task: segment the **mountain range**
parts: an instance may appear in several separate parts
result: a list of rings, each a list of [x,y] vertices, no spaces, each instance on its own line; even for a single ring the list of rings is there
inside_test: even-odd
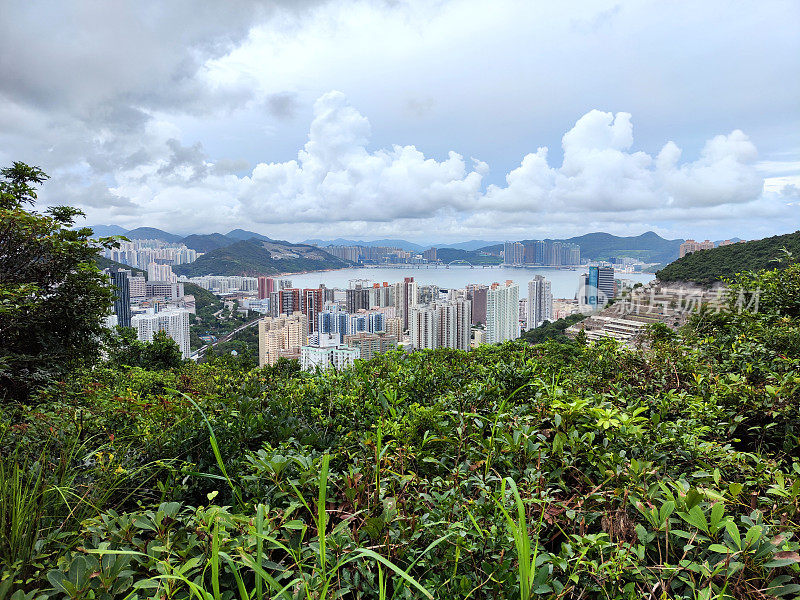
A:
[[[151,227],[143,227],[127,230],[115,225],[96,225],[91,227],[97,236],[124,235],[130,239],[158,239],[172,243],[181,243],[205,255],[216,253],[198,264],[197,269],[224,265],[237,271],[256,271],[256,265],[262,265],[269,272],[281,265],[272,263],[260,250],[271,253],[256,243],[230,248],[240,242],[257,242],[282,245],[277,254],[286,251],[292,255],[292,248],[323,248],[328,245],[359,245],[369,247],[381,246],[394,247],[413,252],[420,252],[431,247],[436,247],[442,259],[463,259],[476,264],[485,263],[487,253],[498,256],[504,245],[499,241],[476,240],[454,243],[423,245],[400,239],[382,239],[369,241],[338,238],[329,240],[317,239],[308,239],[299,244],[275,240],[258,233],[237,228],[227,233],[195,234],[182,236]],[[585,235],[549,241],[558,241],[580,245],[582,258],[593,260],[606,260],[613,257],[629,257],[652,263],[669,263],[677,258],[682,239],[668,240],[651,231],[636,236],[623,237],[601,232],[590,233]],[[314,263],[306,264],[301,261],[294,270],[308,270]],[[334,257],[325,252],[327,262]],[[217,252],[223,249],[232,249],[227,252]],[[320,268],[335,268],[328,265]]]
[[[464,242],[452,243],[435,243],[424,245],[419,244],[400,239],[382,239],[369,241],[338,238],[330,240],[326,240],[315,238],[313,239],[305,239],[302,243],[316,245],[322,247],[330,245],[339,246],[391,247],[400,249],[411,252],[421,252],[432,247],[439,248],[449,248],[461,250],[474,251],[486,246],[501,244],[503,242],[480,240],[472,240]]]
[[[586,258],[592,260],[607,260],[613,257],[627,257],[634,258],[651,263],[668,263],[676,259],[679,254],[679,248],[684,239],[666,240],[651,230],[638,236],[616,236],[602,231],[564,239],[549,239],[543,240],[578,244],[581,249],[581,258]],[[480,252],[497,253],[503,248],[502,243],[479,248]],[[535,240],[522,240],[522,243],[527,243]]]
[[[190,277],[209,275],[238,275],[251,276],[326,270],[343,268],[349,266],[349,262],[337,258],[314,246],[267,239],[251,238],[246,240],[242,240],[208,251],[192,263],[173,266],[173,273]]]

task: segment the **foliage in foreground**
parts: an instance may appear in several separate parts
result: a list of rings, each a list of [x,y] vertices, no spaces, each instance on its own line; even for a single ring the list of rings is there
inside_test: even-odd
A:
[[[70,229],[76,217],[83,214],[78,209],[65,206],[52,207],[43,214],[26,208],[36,203],[36,186],[48,178],[40,169],[18,162],[0,171],[0,405],[6,399],[25,399],[31,391],[82,363],[95,361],[99,353],[99,340],[102,329],[101,317],[107,314],[114,295],[95,261],[99,248],[112,246],[115,242],[110,238],[91,239],[92,229]]]
[[[607,342],[585,345],[549,342],[534,346],[512,343],[465,352],[444,350],[382,356],[341,372],[304,373],[291,360],[253,371],[229,357],[158,371],[108,366],[80,372],[43,390],[35,405],[9,405],[3,408],[0,447],[11,450],[0,471],[0,600],[30,598],[421,598],[794,598],[800,594],[798,529],[800,505],[800,315],[793,292],[800,283],[800,266],[741,277],[743,287],[762,289],[758,314],[699,313],[679,336],[657,327],[638,351]]]
[[[581,313],[576,313],[566,317],[558,319],[552,322],[548,321],[544,321],[540,326],[526,331],[521,334],[520,339],[523,341],[533,345],[542,343],[548,340],[553,340],[560,342],[567,343],[569,340],[565,334],[565,330],[572,325],[585,319],[587,316]]]

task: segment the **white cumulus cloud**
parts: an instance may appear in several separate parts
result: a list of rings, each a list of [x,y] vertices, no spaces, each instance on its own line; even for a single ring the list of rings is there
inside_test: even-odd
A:
[[[680,163],[681,151],[674,142],[667,142],[655,158],[642,151],[630,151],[634,141],[631,114],[622,112],[615,114],[593,110],[580,118],[562,138],[563,160],[560,167],[551,167],[548,162],[548,148],[539,148],[536,153],[526,155],[519,167],[507,174],[505,187],[490,185],[486,192],[482,208],[500,211],[529,211],[549,214],[580,211],[609,212],[672,207],[705,207],[753,201],[761,194],[763,181],[754,164],[757,158],[756,148],[740,130],[708,140],[697,161]]]

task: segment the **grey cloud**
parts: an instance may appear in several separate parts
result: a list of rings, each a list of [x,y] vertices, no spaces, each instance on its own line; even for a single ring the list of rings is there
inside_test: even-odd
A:
[[[215,175],[227,175],[247,170],[250,166],[250,164],[247,160],[241,159],[221,159],[216,161],[211,169],[211,173]]]
[[[167,145],[171,151],[171,155],[166,163],[159,168],[157,174],[164,176],[180,176],[180,171],[187,169],[192,173],[187,179],[191,181],[195,181],[203,179],[208,173],[209,169],[206,161],[207,157],[203,149],[202,144],[198,142],[191,146],[184,146],[175,138],[167,140]]]
[[[435,105],[435,100],[429,96],[424,98],[410,98],[406,101],[405,108],[406,112],[416,117],[423,117],[429,114],[433,109]]]
[[[96,181],[87,184],[79,175],[65,175],[55,181],[47,182],[47,190],[51,205],[71,205],[83,208],[112,209],[118,214],[134,214],[139,208],[130,198],[112,193],[102,182]]]
[[[296,93],[292,92],[280,92],[268,96],[265,101],[266,106],[270,114],[280,119],[290,119],[294,117],[299,107],[299,101]]]
[[[800,199],[800,187],[794,184],[787,184],[782,188],[780,192],[781,196],[791,199]]]

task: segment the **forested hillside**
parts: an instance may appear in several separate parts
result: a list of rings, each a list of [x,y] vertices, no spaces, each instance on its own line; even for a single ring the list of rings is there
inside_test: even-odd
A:
[[[691,253],[671,263],[656,273],[657,278],[664,282],[684,281],[702,284],[710,284],[733,276],[738,272],[785,267],[788,263],[784,248],[796,257],[800,257],[800,230],[793,233],[770,237],[759,240],[734,244]]]
[[[208,252],[192,263],[174,266],[173,271],[177,274],[191,277],[211,274],[220,275],[246,275],[251,276],[342,268],[348,264],[322,250],[311,246],[272,241],[263,241],[252,239],[235,243]]]

